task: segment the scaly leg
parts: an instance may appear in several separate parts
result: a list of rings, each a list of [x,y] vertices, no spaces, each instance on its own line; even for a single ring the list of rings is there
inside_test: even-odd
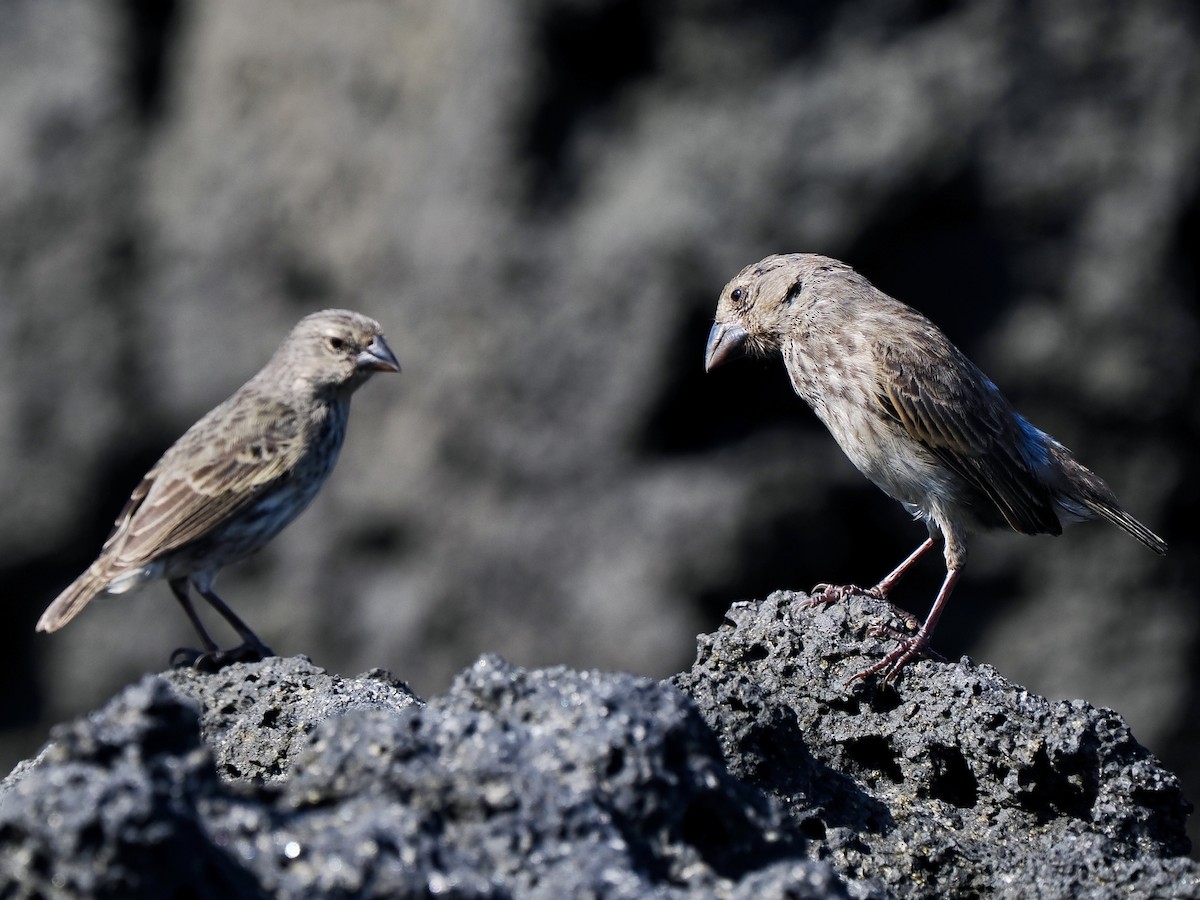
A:
[[[880,599],[886,599],[890,592],[916,562],[929,550],[935,545],[935,538],[930,536],[908,557],[898,566],[875,586],[870,592]]]
[[[180,603],[193,626],[199,635],[205,648],[206,652],[214,652],[218,651],[218,646],[208,633],[197,613],[190,598],[188,578],[174,578],[169,581],[169,585],[174,595]]]
[[[925,654],[928,650],[932,634],[961,572],[960,567],[949,567],[945,578],[933,605],[925,621],[915,636],[910,637],[893,635],[899,642],[899,646],[890,652],[880,661],[848,679],[847,683],[867,677],[878,672],[884,671],[882,682],[886,684],[894,679],[903,666],[918,656]]]
[[[935,545],[936,539],[931,535],[898,566],[875,586],[868,589],[862,589],[855,585],[835,585],[824,583],[816,585],[811,592],[812,598],[803,605],[804,609],[821,605],[827,606],[835,602],[839,602],[854,594],[861,594],[885,601],[889,593],[902,578],[923,555]],[[911,627],[916,627],[916,620],[902,611],[896,610],[902,617],[911,622]]]
[[[271,650],[221,599],[213,590],[208,579],[201,581],[185,578],[175,578],[168,583],[201,638],[205,649],[201,651],[186,647],[176,649],[171,656],[172,665],[176,667],[189,665],[198,670],[212,672],[232,663],[259,661],[274,654]],[[223,652],[206,630],[191,601],[189,588],[193,584],[200,595],[227,620],[243,639],[243,644]]]
[[[245,647],[251,648],[261,651],[261,656],[264,657],[273,655],[270,649],[224,602],[212,589],[211,586],[196,584],[197,590],[206,601],[224,617],[243,639]],[[232,653],[236,651],[228,651]]]

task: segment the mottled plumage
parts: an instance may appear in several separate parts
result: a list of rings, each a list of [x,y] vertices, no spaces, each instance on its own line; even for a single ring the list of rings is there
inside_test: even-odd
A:
[[[995,385],[924,316],[881,292],[844,263],[814,254],[774,255],[742,270],[722,290],[708,344],[705,367],[709,370],[745,352],[781,355],[795,391],[807,401],[858,470],[927,524],[930,538],[868,593],[883,599],[915,561],[936,543],[943,541],[947,574],[928,617],[914,637],[900,637],[900,646],[856,678],[883,671],[885,682],[928,647],[931,634],[965,562],[967,534],[983,528],[1008,528],[1024,534],[1060,534],[1065,524],[1098,517],[1114,523],[1160,555],[1166,552],[1165,542],[1122,509],[1111,489],[1061,444],[1019,416]],[[824,603],[841,598],[857,588],[819,585]]]
[[[38,631],[54,631],[66,624],[99,592],[119,594],[164,577],[202,638],[205,651],[183,652],[209,668],[236,659],[252,659],[271,654],[268,648],[214,593],[211,584],[221,567],[257,552],[308,506],[333,468],[344,437],[352,393],[374,372],[397,372],[400,368],[376,321],[357,313],[334,309],[311,314],[297,324],[263,369],[231,396],[194,424],[163,456],[134,490],[95,562],[48,607],[37,624]],[[238,631],[245,644],[222,653],[204,627],[190,602],[191,585]]]

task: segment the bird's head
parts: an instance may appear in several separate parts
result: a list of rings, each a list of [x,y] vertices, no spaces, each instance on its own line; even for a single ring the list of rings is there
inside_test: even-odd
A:
[[[762,355],[779,350],[783,342],[806,314],[813,293],[811,289],[833,270],[847,267],[829,258],[812,254],[772,255],[745,268],[726,284],[720,296],[706,351],[705,368],[709,371],[731,360],[747,354]]]
[[[378,321],[350,310],[328,309],[307,316],[296,325],[277,353],[286,364],[317,391],[353,391],[376,372],[400,372],[400,365],[385,339]]]

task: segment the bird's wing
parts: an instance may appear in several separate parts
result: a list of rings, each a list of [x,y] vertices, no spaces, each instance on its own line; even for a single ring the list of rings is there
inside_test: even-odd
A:
[[[929,336],[928,346],[918,347],[919,353],[898,353],[894,347],[880,345],[873,348],[881,370],[877,397],[886,414],[960,477],[978,495],[975,512],[986,524],[1007,525],[1020,533],[1061,533],[1061,526],[1053,506],[1052,495],[1020,450],[1022,441],[1027,440],[1006,400],[977,368],[949,343]]]
[[[268,488],[286,478],[300,456],[301,424],[295,412],[283,405],[263,404],[260,400],[253,416],[218,416],[219,407],[191,428],[147,474],[131,495],[101,553],[118,569],[138,566],[193,541],[230,518]]]

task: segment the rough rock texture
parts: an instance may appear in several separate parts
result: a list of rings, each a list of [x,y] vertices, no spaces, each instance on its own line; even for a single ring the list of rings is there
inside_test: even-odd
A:
[[[387,680],[331,678],[301,658],[235,666],[217,676],[148,676],[90,718],[59,728],[39,759],[18,769],[0,788],[0,860],[5,896],[54,891],[87,896],[318,897],[575,897],[753,897],[758,887],[784,885],[794,897],[845,897],[830,866],[800,859],[798,842],[766,795],[728,774],[713,735],[682,692],[650,679],[556,669],[527,672],[486,656],[428,706]]]
[[[405,685],[379,669],[350,680],[328,675],[301,656],[289,666],[234,667],[206,676],[188,669],[176,670],[163,676],[178,692],[197,702],[201,711],[201,729],[221,775],[230,781],[252,783],[286,780],[294,755],[305,745],[309,732],[326,719],[362,708],[394,712],[420,702]]]
[[[869,628],[903,626],[884,604],[860,596],[826,611],[806,607],[807,595],[778,591],[760,603],[736,603],[719,632],[701,637],[696,665],[672,681],[694,698],[720,740],[732,771],[776,797],[810,840],[809,854],[832,863],[843,876],[864,879],[887,896],[1121,897],[1200,896],[1200,866],[1189,860],[1185,821],[1191,809],[1176,779],[1139,743],[1119,714],[1078,701],[1051,702],[1005,680],[990,666],[922,661],[908,667],[895,688],[844,683],[887,648],[887,638],[871,636]]]
[[[85,718],[57,727],[45,749],[0,783],[0,893],[5,896],[196,897],[721,898],[1048,897],[1200,897],[1200,864],[1186,858],[1185,803],[1176,778],[1136,741],[1119,715],[1078,702],[1051,703],[971,663],[914,663],[895,690],[841,685],[879,642],[860,634],[888,617],[885,605],[860,598],[830,610],[805,610],[802,596],[780,591],[759,604],[736,604],[718,633],[702,636],[696,665],[670,683],[629,675],[554,668],[528,671],[487,655],[426,704],[384,672],[348,679],[332,677],[303,658],[275,658],[210,675],[182,672],[146,677]]]
[[[32,752],[51,723],[96,707],[192,637],[165,587],[95,605],[59,635],[32,635],[40,609],[91,560],[131,487],[171,440],[254,371],[300,315],[330,303],[361,307],[384,322],[405,374],[361,392],[342,463],[313,509],[257,560],[222,576],[222,592],[272,646],[344,672],[385,665],[431,696],[484,650],[528,666],[620,669],[663,678],[689,664],[694,633],[711,628],[733,599],[829,580],[871,583],[915,547],[922,530],[855,472],[790,390],[780,367],[745,364],[705,377],[700,360],[718,289],[738,268],[773,251],[812,250],[843,258],[939,322],[1035,422],[1074,448],[1173,549],[1163,562],[1109,527],[1080,527],[1059,540],[980,540],[938,634],[944,653],[971,653],[1042,695],[1080,697],[1125,711],[1143,740],[1200,790],[1199,579],[1200,312],[1196,247],[1200,241],[1200,13],[1189,0],[933,3],[910,0],[715,3],[710,0],[354,0],[7,1],[0,31],[0,571],[9,622],[0,639],[0,754],[8,764]],[[941,574],[930,560],[895,599],[923,615]]]

